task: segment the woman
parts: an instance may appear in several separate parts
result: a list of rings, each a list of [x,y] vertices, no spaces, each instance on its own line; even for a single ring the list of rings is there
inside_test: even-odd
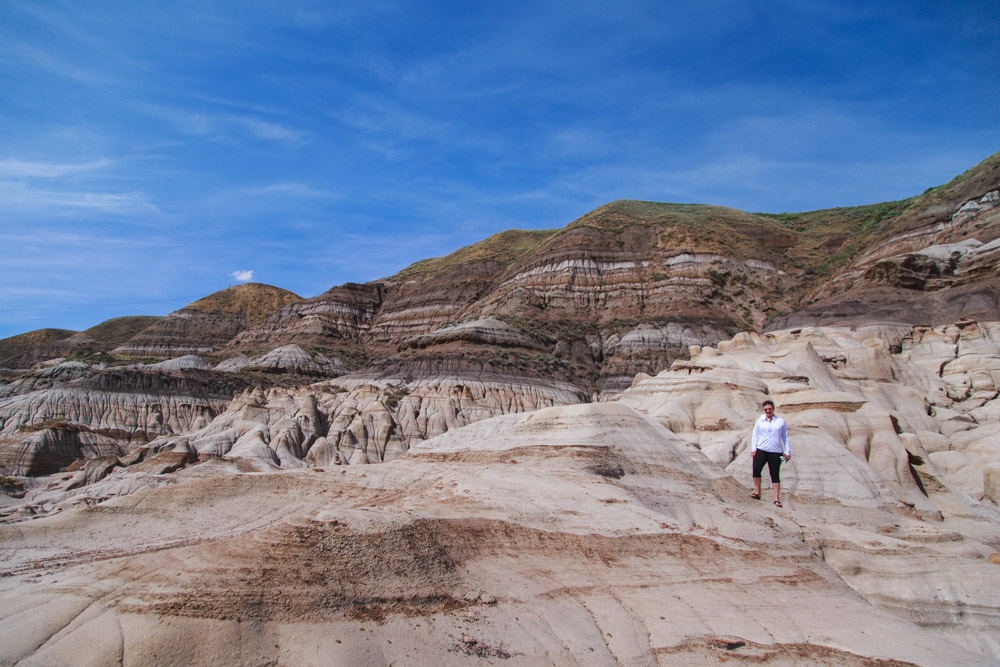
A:
[[[779,473],[782,460],[787,461],[791,458],[786,422],[774,414],[774,401],[765,400],[762,405],[764,413],[756,421],[753,428],[751,443],[751,454],[753,465],[753,474],[754,492],[750,495],[754,499],[761,499],[761,475],[765,462],[768,467],[772,485],[775,506],[782,507],[779,496],[780,490],[780,480]]]

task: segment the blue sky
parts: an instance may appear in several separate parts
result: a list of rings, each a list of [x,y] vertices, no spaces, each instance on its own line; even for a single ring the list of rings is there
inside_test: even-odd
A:
[[[312,297],[337,284],[383,278],[422,258],[442,255],[508,228],[559,228],[603,203],[620,198],[720,204],[751,211],[799,211],[900,199],[947,181],[1000,148],[1000,16],[994,1],[968,2],[663,0],[647,2],[494,2],[124,1],[0,0],[0,338],[47,326],[79,330],[120,315],[166,314],[216,290],[249,278]]]

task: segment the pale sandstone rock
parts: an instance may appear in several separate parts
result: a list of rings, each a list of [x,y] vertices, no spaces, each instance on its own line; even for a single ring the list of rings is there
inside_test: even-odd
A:
[[[1000,457],[994,442],[1000,442],[993,427],[980,424],[948,387],[968,386],[984,364],[959,364],[963,335],[970,340],[967,350],[985,360],[992,359],[989,339],[981,333],[992,327],[964,325],[957,330],[925,331],[900,343],[900,352],[892,355],[888,345],[847,329],[807,329],[770,336],[741,335],[715,349],[707,348],[653,378],[640,379],[617,400],[650,415],[695,445],[749,487],[749,434],[763,397],[773,397],[790,426],[794,458],[783,467],[783,493],[798,511],[816,516],[818,523],[799,521],[808,534],[815,535],[829,561],[852,586],[874,603],[923,625],[948,627],[943,632],[988,653],[998,650],[985,628],[995,622],[998,610],[960,570],[919,567],[921,583],[910,582],[914,567],[899,548],[886,544],[880,551],[850,546],[861,537],[832,542],[825,526],[843,521],[853,525],[871,512],[911,516],[908,531],[919,529],[920,544],[956,544],[940,554],[945,564],[966,552],[985,558],[982,545],[963,552],[968,539],[985,541],[997,516],[994,504],[980,505],[975,499],[987,497],[983,483]],[[726,415],[714,423],[727,430],[707,429],[693,417],[698,414]],[[931,371],[952,366],[956,375],[945,382]],[[788,376],[802,373],[809,382],[797,386]],[[966,517],[985,519],[969,532]],[[729,386],[715,378],[717,373],[729,373]],[[812,389],[813,378],[830,389]],[[997,402],[994,396],[976,410]],[[897,531],[902,524],[877,529]],[[953,591],[947,598],[940,595],[942,588]],[[817,358],[827,369],[817,370]],[[979,573],[974,559],[968,566]],[[947,524],[959,532],[947,533]]]
[[[282,371],[315,375],[325,375],[332,377],[343,374],[348,370],[340,359],[331,359],[320,353],[309,354],[298,345],[294,344],[288,344],[274,349],[263,355],[252,359],[242,355],[227,359],[216,366],[216,370],[234,372],[249,369],[263,371]]]
[[[175,437],[166,437],[149,444],[154,449],[168,448],[183,437],[199,455],[256,460],[267,466],[300,467],[304,461],[325,466],[336,460],[345,465],[381,462],[403,455],[413,443],[497,414],[531,411],[540,407],[581,402],[580,392],[570,385],[537,381],[487,381],[447,378],[407,383],[400,380],[371,380],[340,378],[336,387],[322,383],[299,389],[248,390],[233,400],[224,414],[203,428]],[[311,453],[322,437],[321,449]]]
[[[942,527],[873,507],[851,505],[852,525],[825,523],[821,497],[799,492],[792,511],[749,500],[745,489],[691,445],[633,409],[614,403],[550,408],[486,419],[415,446],[409,455],[377,466],[239,474],[229,464],[204,464],[175,474],[177,483],[105,502],[102,511],[74,511],[0,530],[0,559],[10,575],[0,579],[0,660],[62,664],[84,654],[97,663],[160,664],[294,662],[466,664],[472,659],[529,664],[716,664],[720,657],[742,662],[863,664],[885,659],[921,665],[987,665],[993,660],[954,643],[975,644],[958,624],[938,614],[933,633],[880,608],[900,599],[911,605],[910,616],[957,608],[966,609],[968,624],[987,646],[1000,569],[988,561],[991,551],[967,536],[983,519],[968,518]],[[918,585],[875,574],[886,566],[914,568],[948,594],[934,609],[923,608]],[[827,562],[862,589],[882,583],[888,596],[872,605],[847,588]],[[962,588],[958,570],[975,575],[978,592]],[[945,563],[948,577],[932,571]]]
[[[211,368],[211,364],[206,358],[196,355],[186,355],[151,364],[142,364],[138,367],[148,369],[165,371],[167,372],[188,369],[194,369],[205,370]]]
[[[983,475],[984,495],[996,504],[1000,505],[1000,462],[994,462],[988,464],[983,467]]]
[[[979,365],[951,365],[963,354],[989,360],[992,325],[964,325],[905,334],[889,326],[890,338],[873,340],[873,329],[817,328],[771,334],[742,334],[716,348],[706,347],[654,377],[638,377],[616,403],[547,407],[582,400],[572,388],[528,383],[523,386],[463,380],[411,382],[346,378],[302,388],[247,391],[232,402],[227,412],[197,431],[152,442],[151,450],[196,451],[204,458],[224,455],[230,464],[261,471],[310,465],[388,463],[328,468],[377,495],[378,501],[328,504],[314,515],[318,523],[351,535],[399,530],[442,518],[473,522],[503,521],[521,528],[489,527],[525,549],[517,530],[543,530],[547,534],[625,536],[699,530],[754,553],[805,539],[806,553],[829,564],[837,575],[875,607],[851,608],[870,619],[903,618],[986,656],[1000,655],[994,638],[1000,626],[997,568],[989,563],[1000,520],[990,491],[998,455],[996,430],[975,415],[991,415],[997,399],[955,400],[944,390],[978,373]],[[587,594],[586,609],[647,628],[637,641],[601,640],[609,656],[677,655],[691,636],[732,636],[778,648],[785,642],[752,623],[704,622],[735,614],[719,603],[741,606],[746,587],[708,590],[688,580],[684,605],[696,605],[699,620],[683,630],[650,622],[678,592],[628,594],[625,613],[598,589]],[[765,397],[772,397],[790,423],[794,457],[783,469],[785,509],[761,522],[756,516],[771,505],[747,501],[749,429]],[[137,474],[115,468],[104,480],[83,489],[53,489],[5,512],[8,521],[57,511],[63,517],[99,501]],[[477,592],[462,591],[460,604],[489,598],[502,625],[514,590],[518,619],[547,608],[528,592],[547,589],[530,577],[511,586],[509,573],[520,568],[502,559],[505,587],[496,588],[500,576],[475,567]],[[873,649],[857,634],[848,634],[832,644],[861,655],[933,664],[926,634],[907,648]],[[253,617],[270,628],[284,627],[280,610],[309,587],[286,593]],[[211,462],[177,471],[175,478],[202,485],[233,468],[206,468]],[[216,617],[218,604],[201,597],[186,628]],[[433,544],[482,543],[482,536],[433,537]],[[289,470],[260,478],[290,479],[319,473]],[[469,634],[476,641],[511,653],[512,645]],[[590,576],[563,561],[549,569]],[[336,619],[326,622],[356,633],[357,623]],[[181,607],[156,593],[167,609],[189,609],[191,597]],[[660,586],[668,565],[642,586]],[[808,639],[809,616],[804,614],[797,629]],[[730,573],[755,568],[745,563],[726,568]],[[953,367],[946,384],[939,369]],[[495,545],[489,558],[509,552]],[[819,608],[804,598],[801,609]],[[439,638],[424,638],[424,651]]]
[[[71,380],[0,398],[0,463],[16,474],[43,474],[62,467],[77,459],[110,454],[122,457],[131,446],[137,446],[159,436],[183,432],[206,425],[225,409],[230,399],[204,393],[204,385],[155,375],[135,379],[136,387],[94,387]],[[120,371],[128,382],[135,371]]]

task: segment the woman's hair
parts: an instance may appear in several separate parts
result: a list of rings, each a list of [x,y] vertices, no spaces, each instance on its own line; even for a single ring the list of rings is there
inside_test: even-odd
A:
[[[768,399],[762,403],[762,407],[769,405],[774,408],[774,403],[772,400]]]

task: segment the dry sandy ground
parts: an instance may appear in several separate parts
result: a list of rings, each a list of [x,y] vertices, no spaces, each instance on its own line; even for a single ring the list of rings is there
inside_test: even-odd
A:
[[[746,485],[654,419],[620,403],[562,407],[489,419],[435,438],[388,464],[242,473],[234,462],[211,461],[176,472],[171,483],[94,505],[0,528],[0,665],[127,665],[544,664],[988,665],[997,661],[949,640],[947,622],[941,632],[917,625],[867,600],[837,570],[873,577],[882,551],[912,560],[936,558],[952,572],[975,572],[985,625],[995,620],[1000,568],[988,562],[975,535],[990,519],[947,517],[928,531],[910,507],[868,503],[853,522],[842,519],[855,510],[802,488],[783,509],[749,498]],[[823,556],[827,550],[846,559],[865,552],[867,560],[832,567]]]

